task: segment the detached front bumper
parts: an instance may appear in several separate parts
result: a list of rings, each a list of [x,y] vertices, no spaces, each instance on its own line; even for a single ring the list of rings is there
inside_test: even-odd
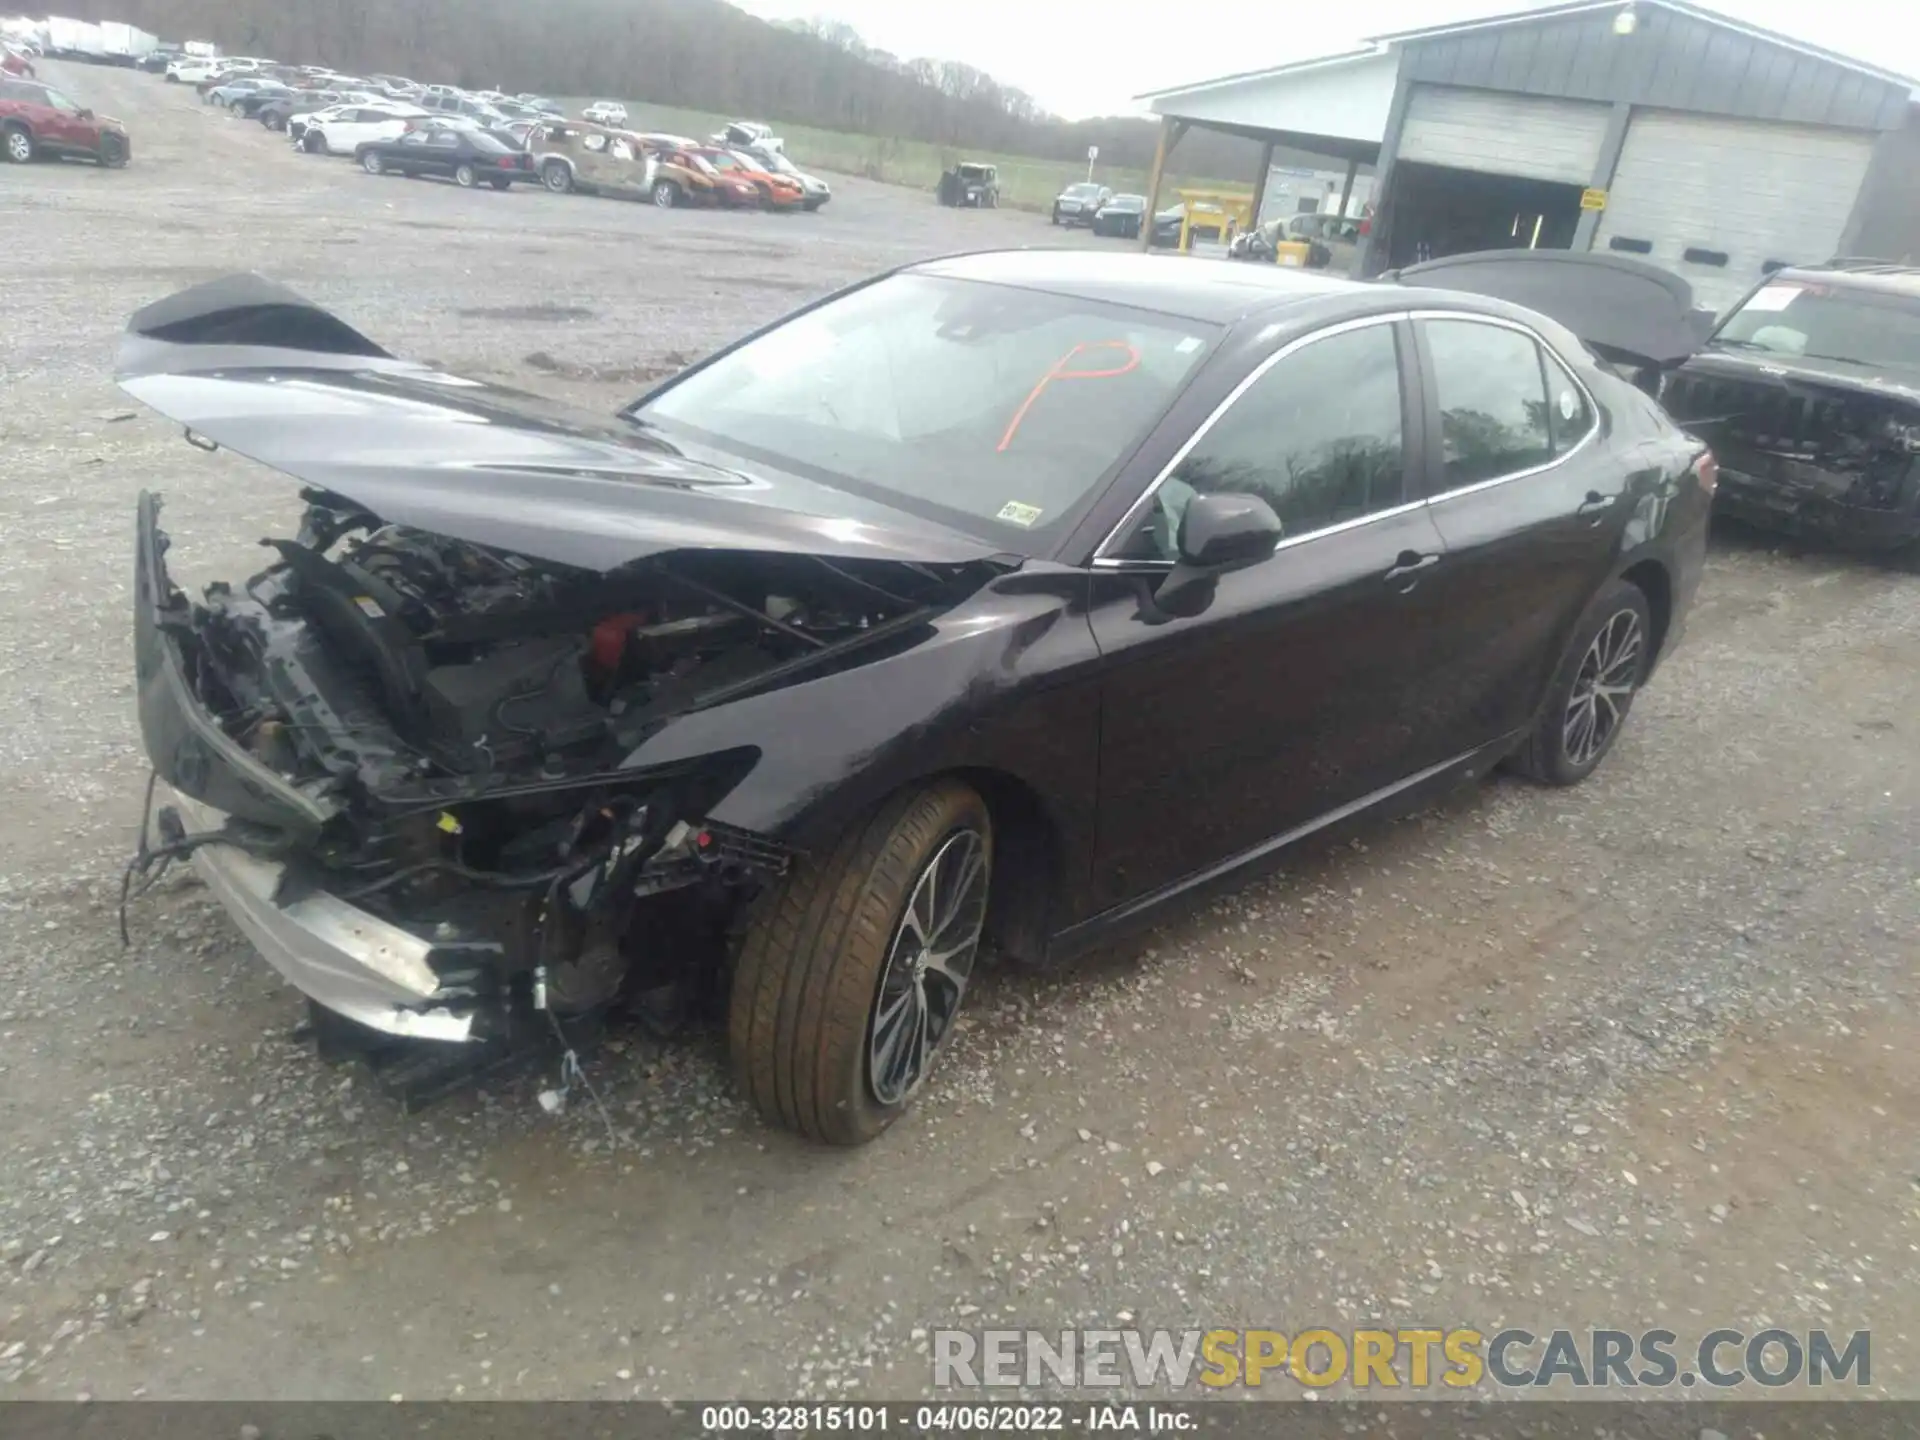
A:
[[[471,988],[443,983],[435,960],[462,967],[472,964],[471,947],[446,948],[325,892],[309,891],[291,899],[287,865],[217,841],[194,850],[191,861],[209,888],[266,961],[292,985],[321,1006],[369,1028],[399,1037],[458,1042],[473,1040],[479,1005]],[[217,831],[227,825],[227,815],[175,791],[168,799],[189,834]]]

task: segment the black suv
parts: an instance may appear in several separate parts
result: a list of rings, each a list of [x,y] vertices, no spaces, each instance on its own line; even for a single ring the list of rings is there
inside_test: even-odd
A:
[[[1722,467],[1717,508],[1753,523],[1869,549],[1920,554],[1920,267],[1867,260],[1835,260],[1822,266],[1778,268],[1727,314],[1694,357],[1666,379],[1660,398],[1674,418],[1710,444]]]

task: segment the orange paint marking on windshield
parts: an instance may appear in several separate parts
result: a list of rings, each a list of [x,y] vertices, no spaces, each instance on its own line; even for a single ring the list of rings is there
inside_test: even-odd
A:
[[[1044,391],[1056,380],[1111,378],[1126,374],[1137,368],[1141,358],[1138,349],[1124,341],[1109,340],[1094,342],[1082,342],[1075,345],[1043,375],[1017,409],[996,448],[997,452],[1006,452],[1028,412]],[[1091,370],[1076,370],[1068,368],[1073,360],[1082,353],[1096,350],[1116,350],[1126,353],[1126,363],[1110,368]]]

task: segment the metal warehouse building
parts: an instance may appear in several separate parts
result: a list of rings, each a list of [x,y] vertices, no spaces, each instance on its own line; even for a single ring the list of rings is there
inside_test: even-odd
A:
[[[1439,255],[1515,246],[1609,250],[1643,257],[1687,277],[1702,302],[1718,307],[1734,299],[1773,266],[1855,255],[1920,260],[1920,95],[1913,79],[1746,25],[1680,0],[1595,0],[1376,38],[1355,52],[1142,96],[1163,119],[1162,159],[1191,125],[1217,129],[1327,156],[1374,172],[1375,215],[1354,264],[1365,276]]]

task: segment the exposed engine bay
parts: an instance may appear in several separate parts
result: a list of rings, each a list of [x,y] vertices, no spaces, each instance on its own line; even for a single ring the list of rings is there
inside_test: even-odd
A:
[[[1751,373],[1757,367],[1719,360],[1717,364],[1699,363],[1668,376],[1660,398],[1674,418],[1710,442],[1721,465],[1724,503],[1761,512],[1756,518],[1791,521],[1801,528],[1839,532],[1858,542],[1897,545],[1911,538],[1920,522],[1920,406],[1892,395],[1822,383],[1792,375],[1768,376]]]
[[[873,658],[922,634],[929,619],[980,585],[988,568],[709,550],[654,555],[604,575],[392,524],[329,492],[309,490],[298,536],[265,541],[277,558],[243,586],[216,582],[190,603],[164,577],[165,537],[151,529],[158,636],[176,658],[194,709],[287,789],[327,816],[315,835],[232,819],[218,835],[192,835],[176,815],[162,837],[184,853],[204,843],[236,846],[285,867],[279,896],[314,889],[435,942],[440,991],[485,1013],[479,1034],[531,1009],[576,1016],[598,1011],[626,990],[680,986],[707,961],[742,898],[783,870],[791,857],[779,844],[705,819],[757,756],[725,753],[661,771],[622,768],[637,744],[675,717]],[[143,690],[143,724],[163,777],[184,795],[204,765],[150,724]]]

